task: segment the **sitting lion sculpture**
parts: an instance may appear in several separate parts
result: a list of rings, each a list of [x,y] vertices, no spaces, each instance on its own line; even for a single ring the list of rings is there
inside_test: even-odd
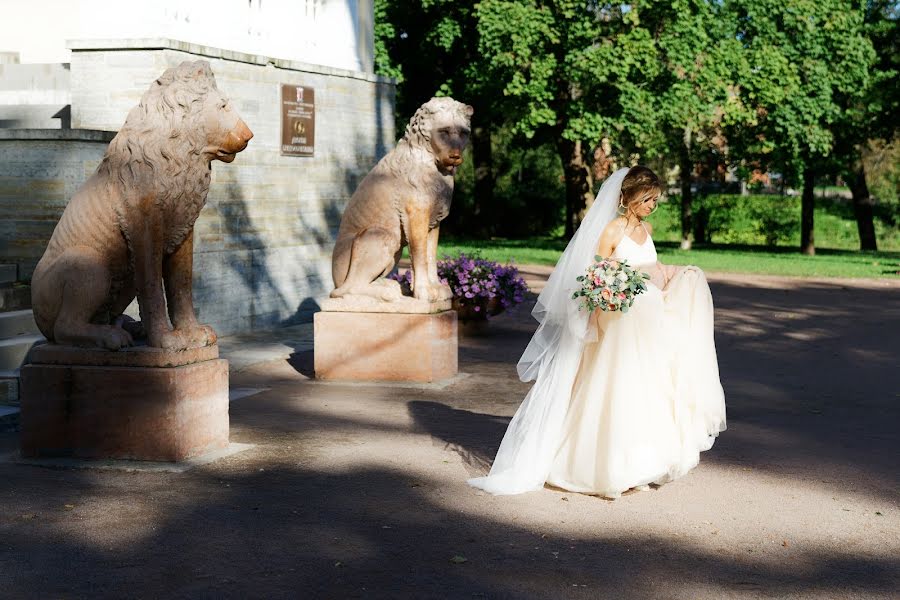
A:
[[[332,259],[332,271],[335,288],[330,297],[339,298],[354,295],[368,296],[388,302],[399,299],[402,294],[398,282],[384,278],[396,267],[404,245],[409,245],[413,276],[412,289],[416,299],[431,302],[449,299],[452,295],[448,286],[442,284],[438,276],[436,259],[440,222],[448,215],[454,184],[454,176],[462,160],[462,153],[468,141],[472,107],[448,98],[433,98],[419,108],[412,118],[402,139],[365,177],[352,196],[342,218]]]
[[[198,323],[192,302],[193,226],[208,196],[212,160],[231,162],[247,145],[253,134],[218,89],[208,62],[198,60],[167,69],[145,93],[107,149],[99,168],[70,200],[32,277],[32,296],[35,321],[46,338],[56,343],[116,350],[133,344],[133,337],[123,326],[122,313],[137,295],[143,330],[150,346],[174,350],[211,345],[217,338],[211,327]]]

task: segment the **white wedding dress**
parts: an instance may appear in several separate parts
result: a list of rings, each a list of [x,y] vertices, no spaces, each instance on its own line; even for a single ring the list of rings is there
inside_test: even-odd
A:
[[[627,313],[598,313],[590,324],[597,329],[597,340],[585,343],[562,433],[562,438],[546,483],[566,490],[615,497],[625,490],[651,483],[662,484],[681,476],[699,463],[699,452],[710,449],[717,434],[725,428],[725,407],[713,340],[713,305],[703,272],[690,266],[677,274],[663,291],[651,283]],[[641,245],[624,234],[612,257],[627,260],[629,264],[647,272],[656,268],[657,254],[650,235]]]
[[[532,313],[540,324],[517,366],[522,381],[536,381],[509,424],[488,476],[470,479],[468,484],[494,494],[515,494],[541,489],[546,483],[570,491],[616,497],[628,489],[650,483],[665,483],[686,473],[698,463],[700,452],[709,449],[726,424],[724,396],[720,382],[713,333],[713,304],[706,278],[697,267],[684,267],[663,290],[651,284],[626,313],[588,313],[579,311],[571,293],[579,286],[575,280],[593,260],[600,234],[615,215],[625,168],[609,176],[540,295]],[[656,251],[649,234],[643,245],[626,236],[617,244],[613,257],[628,260],[631,265],[650,272],[657,265]]]

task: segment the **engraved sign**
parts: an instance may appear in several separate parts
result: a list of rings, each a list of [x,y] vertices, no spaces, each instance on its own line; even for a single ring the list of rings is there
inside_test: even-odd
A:
[[[314,88],[283,84],[281,88],[282,116],[281,134],[282,132],[281,154],[285,156],[314,156],[315,115]]]

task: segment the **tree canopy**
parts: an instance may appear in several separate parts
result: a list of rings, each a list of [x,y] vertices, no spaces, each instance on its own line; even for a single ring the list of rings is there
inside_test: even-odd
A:
[[[683,246],[690,246],[692,191],[698,179],[723,177],[725,172],[776,171],[788,182],[804,183],[803,250],[813,252],[812,187],[817,177],[839,175],[849,180],[860,173],[861,155],[869,139],[892,140],[896,133],[896,2],[853,0],[650,0],[621,4],[579,0],[376,0],[376,61],[378,72],[398,78],[398,114],[404,119],[433,94],[453,95],[475,106],[473,216],[493,201],[494,191],[512,162],[507,158],[542,146],[554,149],[560,166],[546,177],[559,177],[565,192],[565,232],[569,235],[592,200],[594,184],[614,166],[645,162],[678,174],[681,189]]]

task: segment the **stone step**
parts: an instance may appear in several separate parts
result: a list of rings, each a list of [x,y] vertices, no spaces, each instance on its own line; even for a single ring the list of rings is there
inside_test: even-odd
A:
[[[0,370],[14,370],[20,367],[23,363],[28,353],[33,346],[46,340],[40,335],[21,335],[13,338],[0,340]]]
[[[15,285],[12,287],[0,287],[0,311],[14,311],[31,308],[31,293],[29,285]]]
[[[0,339],[7,339],[22,335],[38,335],[40,333],[34,321],[32,310],[18,310],[16,311],[0,312]]]

